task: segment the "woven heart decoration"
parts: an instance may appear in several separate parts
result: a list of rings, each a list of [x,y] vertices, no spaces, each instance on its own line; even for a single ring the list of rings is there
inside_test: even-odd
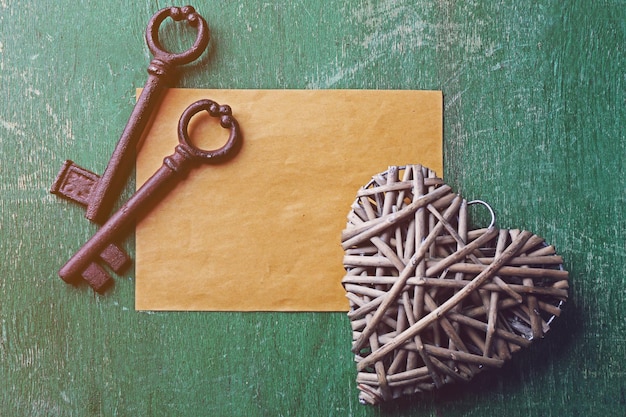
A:
[[[402,167],[392,167],[376,176],[358,192],[342,236],[346,274],[342,281],[350,303],[349,317],[351,322],[360,402],[373,404],[433,389],[452,382],[469,380],[484,369],[501,367],[512,354],[545,334],[567,298],[568,274],[562,267],[563,259],[541,238],[528,231],[498,229],[492,226],[468,231],[468,203],[431,171],[418,164]]]

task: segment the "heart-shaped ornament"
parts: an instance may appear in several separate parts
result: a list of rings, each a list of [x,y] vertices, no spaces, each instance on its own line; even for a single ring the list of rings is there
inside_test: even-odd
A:
[[[568,274],[562,267],[563,259],[543,239],[527,231],[500,229],[490,226],[482,229],[468,230],[467,214],[469,203],[456,193],[430,170],[419,165],[392,167],[376,176],[358,192],[342,236],[346,274],[342,281],[350,303],[349,315],[353,333],[353,349],[357,366],[357,381],[361,403],[372,404],[432,389],[457,381],[467,381],[484,369],[501,367],[512,354],[546,333],[552,320],[560,314],[560,308],[567,298]]]

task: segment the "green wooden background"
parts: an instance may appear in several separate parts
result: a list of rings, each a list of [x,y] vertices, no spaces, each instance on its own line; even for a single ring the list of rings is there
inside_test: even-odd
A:
[[[626,246],[624,161],[626,153],[626,4],[623,0],[573,1],[348,0],[196,1],[194,5],[206,17],[213,35],[209,51],[200,64],[189,68],[176,86],[200,88],[387,89],[441,89],[445,95],[445,179],[468,198],[483,198],[497,210],[499,226],[525,228],[545,237],[564,256],[571,275],[571,301],[547,338],[517,356],[499,372],[482,373],[472,384],[457,385],[378,408],[358,405],[348,323],[345,314],[135,313],[133,273],[121,278],[109,294],[97,297],[89,288],[67,286],[55,275],[59,267],[95,230],[77,206],[58,200],[47,192],[62,161],[68,158],[101,173],[132,109],[135,88],[143,86],[150,57],[142,36],[151,14],[168,4],[162,1],[0,0],[0,305],[0,416],[626,416]],[[185,40],[168,44],[173,49],[187,44],[189,32],[170,26],[165,37]]]

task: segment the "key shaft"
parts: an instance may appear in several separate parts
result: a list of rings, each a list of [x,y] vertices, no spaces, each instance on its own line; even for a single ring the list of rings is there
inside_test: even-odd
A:
[[[151,19],[146,30],[146,42],[154,57],[148,68],[148,79],[123,131],[109,162],[103,174],[93,187],[90,194],[85,217],[96,223],[103,223],[120,194],[132,167],[134,159],[129,157],[134,151],[152,115],[159,106],[166,91],[175,75],[176,66],[187,64],[197,59],[207,47],[209,40],[209,30],[206,22],[191,6],[181,7],[173,7],[160,10]],[[176,21],[185,20],[193,27],[197,28],[197,36],[194,45],[188,50],[182,53],[176,54],[164,51],[158,37],[158,31],[160,26],[168,16]]]

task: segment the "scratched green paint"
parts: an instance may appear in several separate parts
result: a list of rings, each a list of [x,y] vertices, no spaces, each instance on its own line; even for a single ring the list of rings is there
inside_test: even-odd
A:
[[[625,133],[626,9],[621,1],[518,2],[442,1],[296,1],[194,2],[211,26],[213,38],[209,54],[183,74],[177,86],[203,88],[309,88],[440,89],[444,92],[446,179],[468,197],[488,200],[497,212],[499,226],[531,229],[556,245],[572,275],[571,301],[547,338],[517,356],[499,372],[480,374],[472,385],[458,385],[379,408],[358,405],[347,318],[343,314],[135,313],[132,273],[118,279],[113,291],[101,298],[86,288],[68,287],[56,277],[56,269],[95,231],[76,206],[54,199],[47,191],[62,161],[68,158],[101,173],[131,110],[135,88],[143,86],[149,55],[143,41],[144,24],[165,1],[1,1],[0,9],[0,237],[0,408],[2,416],[495,416],[619,416],[626,407],[626,316]],[[163,33],[168,40],[186,33],[170,26]],[[167,44],[183,49],[186,42]]]

